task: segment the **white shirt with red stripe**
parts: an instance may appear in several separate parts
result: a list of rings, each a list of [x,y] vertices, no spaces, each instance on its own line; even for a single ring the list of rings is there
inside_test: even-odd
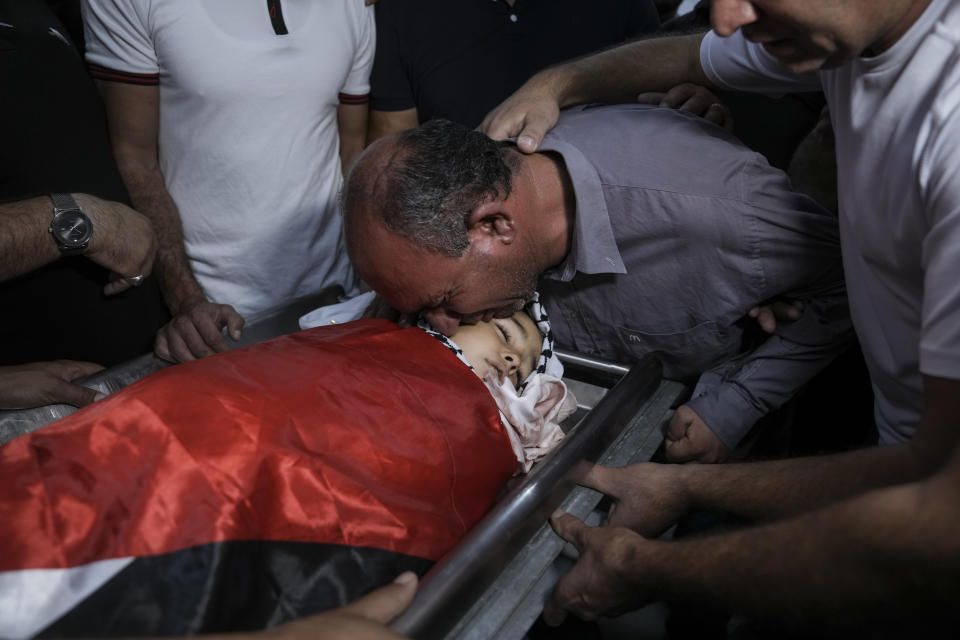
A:
[[[182,217],[187,255],[198,279],[210,299],[233,305],[248,318],[337,284],[352,292],[357,284],[343,247],[337,201],[342,182],[337,121],[338,104],[365,101],[375,42],[373,11],[360,0],[281,0],[277,3],[288,33],[278,36],[265,0],[83,0],[87,57],[95,78],[139,84],[159,84],[159,158],[166,185]]]

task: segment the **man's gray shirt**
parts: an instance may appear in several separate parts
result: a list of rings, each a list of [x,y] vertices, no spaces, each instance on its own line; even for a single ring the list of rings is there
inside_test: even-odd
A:
[[[638,105],[581,107],[563,112],[558,124],[545,138],[540,150],[562,155],[577,197],[573,245],[565,261],[541,277],[540,288],[559,345],[610,360],[631,361],[652,352],[662,360],[666,377],[697,382],[689,405],[727,446],[733,448],[758,419],[787,400],[847,346],[853,337],[842,276],[837,218],[809,198],[792,190],[787,177],[719,127],[683,112]],[[804,302],[800,320],[780,323],[773,335],[748,347],[756,322],[745,315],[752,306],[780,296]]]

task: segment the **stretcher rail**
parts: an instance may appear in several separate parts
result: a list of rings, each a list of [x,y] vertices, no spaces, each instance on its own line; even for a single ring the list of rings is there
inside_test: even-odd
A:
[[[543,524],[554,509],[562,504],[584,518],[599,502],[600,494],[574,486],[594,462],[616,450],[623,449],[625,461],[637,454],[649,457],[660,443],[659,422],[674,399],[675,383],[662,383],[660,364],[650,356],[635,364],[568,435],[563,444],[533,470],[522,483],[509,492],[448,556],[435,566],[425,577],[410,608],[391,625],[395,631],[419,639],[481,637],[488,638],[503,637],[503,624],[517,616],[518,606],[529,595],[563,546],[558,537],[551,546],[549,527]],[[652,408],[655,417],[638,437],[645,449],[635,442],[618,447],[626,428],[646,413],[644,407]],[[540,611],[536,607],[526,607],[521,616],[532,622]]]

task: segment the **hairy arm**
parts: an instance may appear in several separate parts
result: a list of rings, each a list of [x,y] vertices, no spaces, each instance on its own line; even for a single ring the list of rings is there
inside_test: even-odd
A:
[[[150,275],[156,252],[156,240],[150,221],[139,213],[120,203],[106,200],[88,194],[74,193],[73,198],[91,220],[94,230],[84,256],[120,276]],[[0,205],[0,281],[15,277],[41,267],[60,258],[60,253],[49,233],[53,207],[50,197],[43,196]],[[106,285],[105,293],[109,295],[121,292],[130,286],[129,282],[119,279]]]
[[[759,522],[777,520],[822,507],[875,489],[923,480],[939,469],[958,444],[957,417],[960,413],[960,381],[926,376],[925,382],[925,411],[917,434],[910,442],[898,445],[872,447],[838,454],[715,466],[642,463],[620,468],[594,467],[583,483],[608,494],[617,500],[609,522],[614,525],[626,526],[648,536],[658,535],[688,510],[695,508],[721,511]]]
[[[367,139],[368,144],[380,138],[405,130],[415,128],[419,125],[418,117],[416,108],[397,111],[384,111],[374,109],[370,110],[370,115]]]
[[[118,166],[136,209],[142,212],[153,222],[158,237],[157,275],[166,303],[173,314],[177,313],[186,301],[204,296],[191,270],[185,252],[181,218],[176,206],[166,189],[158,161],[158,114],[159,88],[98,80],[97,85],[103,97],[107,110],[110,134]]]
[[[185,361],[223,351],[229,348],[220,331],[226,326],[234,340],[239,339],[244,320],[231,306],[208,301],[191,270],[185,251],[182,224],[179,212],[165,185],[158,161],[159,90],[157,86],[142,86],[117,82],[97,81],[106,106],[111,139],[118,166],[135,207],[152,221],[158,235],[157,276],[167,305],[174,318],[158,332],[155,350],[158,356],[167,360]]]
[[[0,282],[32,271],[58,259],[61,255],[48,231],[52,215],[52,203],[48,197],[39,197],[0,205]]]
[[[555,624],[568,610],[586,618],[623,611],[662,597],[692,600],[780,623],[873,626],[910,619],[937,628],[946,618],[957,615],[954,604],[960,592],[960,468],[957,421],[960,410],[960,380],[925,377],[925,413],[920,430],[911,444],[873,448],[847,454],[754,464],[678,467],[691,505],[719,508],[759,520],[784,519],[777,522],[731,533],[673,542],[649,540],[618,524],[631,524],[624,514],[631,510],[636,517],[638,502],[617,504],[608,527],[590,528],[567,514],[556,515],[552,521],[559,534],[580,549],[580,560],[560,583],[543,615]],[[591,474],[603,484],[610,480],[609,470],[598,469]],[[648,486],[664,481],[654,473],[640,481]],[[654,499],[644,505],[652,510],[663,506]]]
[[[635,41],[539,72],[485,118],[479,129],[496,140],[516,136],[520,147],[525,152],[535,151],[546,132],[555,124],[560,108],[590,102],[619,103],[634,101],[640,92],[665,91],[686,82],[712,87],[701,67],[699,49],[703,34],[686,35]]]
[[[742,613],[753,619],[817,631],[864,628],[898,637],[905,624],[913,634],[924,629],[941,630],[957,623],[956,599],[960,596],[960,538],[956,534],[960,518],[960,450],[944,468],[927,479],[873,491],[823,509],[780,522],[730,533],[669,542],[646,539],[621,527],[589,528],[568,514],[552,518],[556,531],[580,550],[580,559],[574,569],[561,580],[543,615],[548,622],[557,623],[567,611],[588,619],[641,606],[649,601],[661,598],[696,602]]]
[[[928,616],[956,615],[953,604],[960,595],[960,538],[955,534],[960,523],[960,457],[942,471],[926,480],[877,490],[827,508],[789,520],[724,536],[679,542],[653,563],[653,571],[662,576],[666,594],[718,604],[757,617],[809,625],[813,619],[831,619],[843,625],[884,624],[911,616],[920,629]]]

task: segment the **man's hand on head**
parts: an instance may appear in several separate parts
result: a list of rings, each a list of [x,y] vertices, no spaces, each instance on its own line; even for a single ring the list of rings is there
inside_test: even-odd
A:
[[[173,362],[184,362],[224,352],[230,348],[220,331],[226,326],[229,336],[234,340],[239,340],[244,324],[244,318],[230,305],[213,303],[201,297],[194,297],[181,304],[173,318],[158,331],[154,346],[154,352],[159,358]]]
[[[496,141],[516,136],[518,148],[525,153],[534,153],[539,147],[544,136],[556,123],[559,117],[559,102],[549,80],[549,72],[542,72],[529,80],[485,117],[477,129]]]
[[[675,463],[697,462],[704,463],[714,463],[721,462],[726,459],[730,452],[729,448],[721,441],[695,411],[686,405],[682,405],[676,411],[671,419],[665,438],[665,453],[668,460]]]
[[[56,360],[9,366],[0,366],[0,409],[10,410],[31,408],[55,404],[67,404],[79,407],[85,406],[95,401],[98,395],[96,391],[75,383],[78,379],[86,377],[103,369],[101,365],[88,362],[65,360]]]

